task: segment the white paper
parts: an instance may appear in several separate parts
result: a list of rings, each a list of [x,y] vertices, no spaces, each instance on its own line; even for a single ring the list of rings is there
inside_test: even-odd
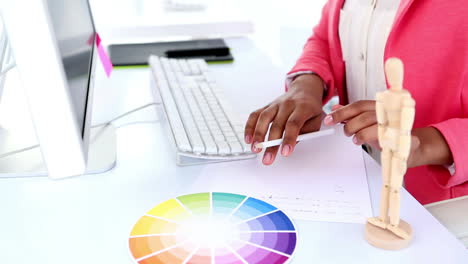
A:
[[[364,223],[367,217],[371,216],[372,212],[362,149],[352,143],[351,139],[343,135],[341,127],[337,127],[336,134],[300,142],[293,153],[289,158],[284,158],[279,155],[272,166],[264,166],[261,162],[262,155],[252,160],[219,163],[206,166],[195,179],[187,180],[192,183],[189,191],[213,191],[238,193],[260,198],[285,211],[294,219],[334,222],[359,223]]]

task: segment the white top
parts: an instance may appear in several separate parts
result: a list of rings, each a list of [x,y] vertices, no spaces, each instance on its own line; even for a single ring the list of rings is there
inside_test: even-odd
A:
[[[386,85],[384,71],[384,51],[388,36],[392,27],[400,1],[396,0],[347,0],[341,12],[339,30],[343,54],[343,59],[346,65],[346,81],[348,94],[348,98],[350,103],[360,100],[375,100],[375,93],[386,89]]]

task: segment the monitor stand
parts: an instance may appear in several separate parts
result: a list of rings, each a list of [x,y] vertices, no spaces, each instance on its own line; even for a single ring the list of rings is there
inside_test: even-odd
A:
[[[88,156],[88,166],[86,174],[93,174],[102,173],[111,169],[115,166],[116,160],[116,128],[112,125],[108,125],[91,129],[90,134]],[[40,147],[39,146],[32,149],[1,158],[0,159],[0,178],[13,178],[24,177],[47,176],[47,170],[43,160]],[[13,136],[17,134],[0,128],[0,157],[4,153],[26,148],[30,146],[34,145],[35,139],[26,139]]]

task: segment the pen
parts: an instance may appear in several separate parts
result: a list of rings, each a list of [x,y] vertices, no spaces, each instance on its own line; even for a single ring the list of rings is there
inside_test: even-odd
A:
[[[335,130],[335,129],[331,128],[333,129],[328,129],[320,131],[303,134],[298,136],[297,141],[296,139],[297,142],[309,139],[325,136],[334,134]],[[277,139],[275,140],[267,141],[259,143],[258,142],[255,146],[256,148],[261,149],[267,147],[278,146],[282,144],[283,140],[284,139]]]

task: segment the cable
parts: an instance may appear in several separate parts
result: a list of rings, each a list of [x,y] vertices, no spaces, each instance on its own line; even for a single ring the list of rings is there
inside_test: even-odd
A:
[[[154,102],[139,107],[127,112],[120,115],[114,118],[109,121],[94,125],[90,128],[94,128],[102,126],[108,125],[113,122],[124,117],[136,112],[144,109],[151,106],[155,105],[159,105],[162,103],[158,103]]]
[[[146,108],[155,105],[159,105],[162,103],[151,103],[144,105],[127,112],[120,115],[106,122],[92,126],[91,128],[94,128],[102,126],[108,125],[115,121],[131,114]],[[31,146],[21,149],[9,152],[2,154],[0,154],[0,159],[23,152],[33,149],[37,148],[41,145],[37,144],[32,146]],[[154,123],[154,121],[138,121],[127,124],[121,125],[117,128],[123,127],[129,125],[147,123]]]
[[[8,72],[9,71],[16,67],[16,65],[14,62],[13,64],[7,65],[4,70],[3,68],[2,71],[0,73],[0,77],[2,77],[2,76],[7,74]]]
[[[5,158],[5,157],[20,153],[26,151],[37,148],[41,145],[37,144],[32,146],[31,146],[21,149],[6,153],[0,155],[0,159]]]
[[[149,120],[147,121],[137,121],[123,124],[116,127],[114,128],[119,129],[123,127],[138,125],[145,124],[154,124],[158,122],[160,120]]]
[[[0,71],[4,70],[2,69],[4,64],[9,61],[8,52],[9,51],[8,38],[5,32],[2,32],[4,33],[0,35],[0,48],[1,46],[0,54]]]
[[[1,37],[0,42],[1,47],[2,45],[2,50],[0,56],[0,78],[4,78],[7,73],[11,70],[16,67],[16,63],[14,60],[12,51],[8,41],[8,37],[5,32],[4,33]]]

